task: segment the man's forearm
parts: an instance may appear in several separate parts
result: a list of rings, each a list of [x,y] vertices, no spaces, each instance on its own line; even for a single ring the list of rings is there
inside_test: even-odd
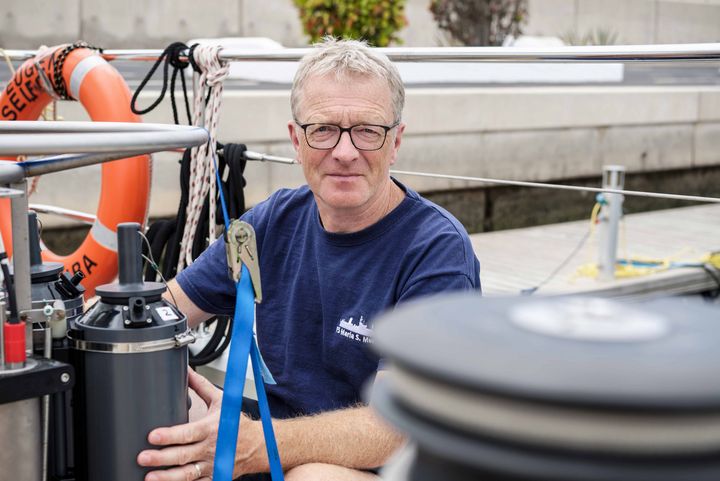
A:
[[[369,407],[362,406],[289,419],[272,421],[284,470],[307,463],[324,463],[338,465],[356,469],[367,469],[383,465],[403,441],[403,437],[389,426]],[[268,472],[269,468],[266,452],[262,449],[257,451],[257,455],[248,460],[242,472]]]

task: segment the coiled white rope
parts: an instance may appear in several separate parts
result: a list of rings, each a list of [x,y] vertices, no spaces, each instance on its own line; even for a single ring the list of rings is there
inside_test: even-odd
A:
[[[227,62],[219,60],[218,54],[222,47],[218,45],[200,45],[194,49],[194,60],[202,72],[194,86],[193,125],[204,127],[209,132],[209,142],[192,149],[191,156],[188,205],[186,212],[186,221],[180,247],[180,254],[177,267],[178,273],[186,266],[192,263],[192,247],[203,205],[204,199],[210,193],[209,212],[209,230],[207,234],[210,242],[216,239],[216,205],[215,164],[213,160],[216,156],[217,129],[224,79],[228,76],[229,69]],[[208,102],[204,101],[209,92]]]

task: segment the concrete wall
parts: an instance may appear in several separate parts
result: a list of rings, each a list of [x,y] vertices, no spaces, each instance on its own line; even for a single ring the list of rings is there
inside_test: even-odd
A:
[[[529,21],[525,28],[525,33],[532,35],[542,35],[561,36],[571,33],[581,36],[597,29],[602,29],[617,34],[617,44],[651,44],[713,42],[720,40],[720,1],[716,0],[529,0]]]
[[[38,0],[3,0],[3,11],[0,15],[0,44],[3,48],[28,49],[83,39],[106,48],[159,48],[173,41],[196,38],[236,36],[268,36],[288,47],[307,44],[292,0],[208,0],[201,2],[194,0],[55,0],[51,2]],[[598,27],[618,34],[618,43],[642,44],[663,43],[711,42],[720,40],[720,0],[529,0],[529,20],[525,28],[526,34],[556,36],[574,32],[580,36]],[[443,36],[437,29],[428,8],[429,0],[407,0],[406,12],[410,25],[400,34],[406,46],[430,46],[444,43]]]
[[[544,87],[531,88],[409,89],[405,117],[407,128],[396,169],[520,180],[546,181],[599,175],[603,164],[624,164],[630,172],[653,172],[702,166],[720,165],[720,87]],[[225,91],[219,127],[219,140],[246,143],[250,149],[277,155],[294,156],[285,125],[290,118],[288,91]],[[94,211],[99,190],[99,166],[44,176],[30,202],[54,204],[85,211]],[[248,165],[246,198],[251,205],[265,198],[276,189],[300,185],[303,181],[301,170],[296,166],[252,162]],[[179,171],[176,154],[156,155],[151,210],[153,216],[173,215],[177,208]],[[466,182],[402,176],[403,181],[416,190],[429,191],[477,186]],[[60,114],[68,120],[80,120],[86,117],[78,103],[61,103]],[[171,122],[170,105],[164,104],[146,117],[148,122]],[[46,219],[46,225],[56,225],[56,220]]]

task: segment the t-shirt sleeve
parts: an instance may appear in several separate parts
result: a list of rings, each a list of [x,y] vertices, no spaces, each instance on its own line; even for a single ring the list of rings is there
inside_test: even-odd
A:
[[[400,305],[406,302],[424,297],[455,291],[473,291],[479,295],[481,291],[479,275],[480,266],[468,238],[460,233],[444,233],[428,244],[408,261],[413,265],[412,272],[397,299],[396,305]],[[378,365],[378,371],[389,368],[384,358],[380,358]]]
[[[235,287],[228,275],[226,253],[222,236],[212,244],[189,266],[175,278],[183,291],[197,307],[208,313],[219,315],[232,315],[234,309]]]
[[[411,267],[410,272],[397,296],[396,304],[401,304],[409,300],[451,291],[475,290],[480,292],[479,263],[473,251],[472,246],[467,236],[457,232],[444,232],[427,241],[422,247],[408,257],[407,261]]]
[[[409,286],[398,301],[398,305],[409,300],[426,296],[436,295],[442,292],[472,290],[477,290],[478,288],[467,275],[458,273],[450,273],[421,278]]]

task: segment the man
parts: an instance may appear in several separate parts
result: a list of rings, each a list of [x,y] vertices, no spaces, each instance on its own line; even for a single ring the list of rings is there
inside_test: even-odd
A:
[[[383,365],[370,350],[372,323],[379,313],[412,298],[445,291],[480,289],[479,266],[465,230],[452,216],[388,176],[390,167],[395,162],[405,126],[400,120],[405,94],[397,68],[386,58],[359,42],[327,40],[301,61],[291,93],[293,119],[287,127],[308,185],[294,190],[281,190],[243,216],[256,230],[264,301],[257,308],[257,333],[260,350],[277,383],[267,389],[280,454],[287,480],[378,480],[370,470],[384,464],[403,439],[361,402],[361,389]],[[222,393],[198,374],[190,373],[190,385],[209,405],[208,415],[185,425],[153,430],[148,440],[163,449],[145,451],[137,457],[142,466],[177,466],[148,473],[146,481],[210,479]],[[227,275],[224,245],[217,241],[171,285],[179,306],[194,325],[213,314],[232,314],[235,289]],[[260,423],[242,416],[234,475],[269,471]]]

